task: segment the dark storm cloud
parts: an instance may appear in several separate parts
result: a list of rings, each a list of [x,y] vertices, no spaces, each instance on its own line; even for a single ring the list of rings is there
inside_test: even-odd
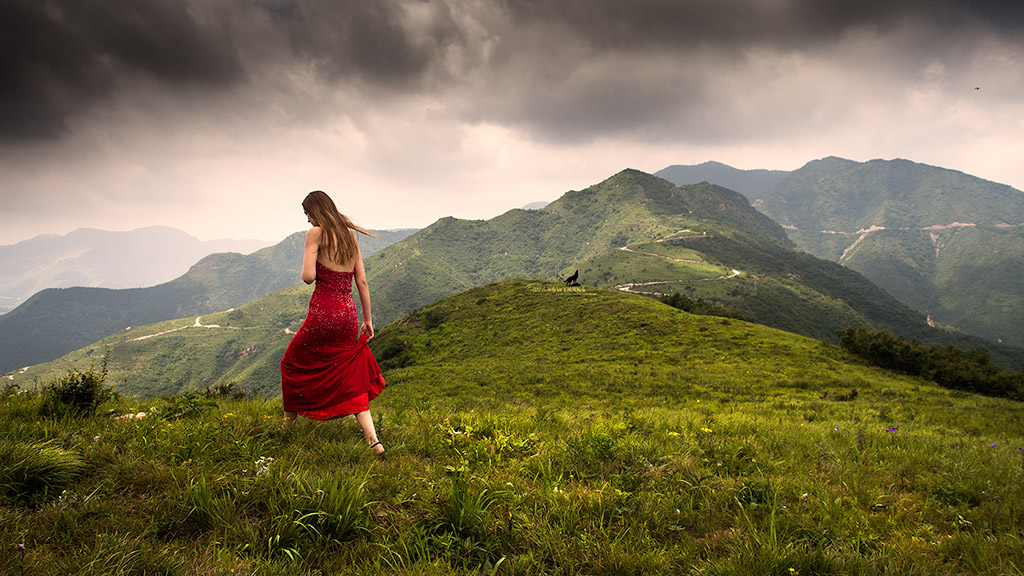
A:
[[[1020,25],[1024,5],[1004,0],[785,0],[778,1],[736,0],[558,0],[502,0],[501,3],[519,25],[537,22],[560,23],[595,47],[611,49],[620,48],[633,49],[650,45],[711,46],[727,49],[767,44],[784,50],[832,40],[850,30],[863,27],[887,29],[910,20],[941,20],[947,25],[956,25],[970,15],[1001,25]]]
[[[793,72],[786,59],[821,66],[877,86],[876,92],[899,96],[922,70],[938,62],[953,74],[966,74],[983,55],[985,38],[997,38],[1020,49],[1023,6],[993,1],[921,0],[865,0],[843,1],[799,0],[559,0],[502,0],[501,5],[511,23],[493,62],[514,72],[519,76],[495,74],[490,93],[467,106],[473,116],[520,126],[544,140],[571,142],[606,136],[624,136],[644,139],[722,141],[778,132],[800,117],[792,111],[828,108],[845,98],[847,107],[857,106],[851,95],[837,92],[803,72],[788,86],[772,82],[771,68],[759,69],[762,64],[779,64],[782,72]],[[872,58],[849,52],[866,47]]]
[[[492,122],[518,127],[543,138],[566,141],[627,132],[672,134],[686,129],[707,129],[709,115],[724,116],[740,96],[719,94],[708,80],[746,74],[744,57],[757,50],[813,55],[836,47],[849,33],[866,31],[888,41],[904,32],[931,27],[928,38],[914,37],[890,53],[880,67],[911,61],[905,72],[926,59],[953,53],[948,36],[964,23],[985,27],[1013,39],[1022,25],[1022,8],[995,0],[478,0],[193,0],[5,0],[0,3],[0,142],[59,138],[74,117],[117,96],[139,78],[154,80],[171,98],[187,87],[191,94],[238,89],[260,92],[267,78],[291,68],[313,71],[313,80],[326,88],[371,89],[362,96],[372,106],[382,89],[391,96],[422,95],[442,101],[451,113],[468,121]],[[288,98],[288,89],[274,97]]]
[[[824,2],[820,0],[793,0],[782,2],[753,2],[748,0],[683,1],[671,0],[635,0],[628,2],[613,0],[565,0],[558,2],[539,0],[505,0],[503,4],[516,21],[522,24],[537,22],[559,23],[595,47],[602,49],[634,49],[655,45],[690,47],[703,45],[731,49],[762,43],[786,46],[797,45],[833,37],[840,31],[859,24],[889,20],[905,11],[900,2],[891,0],[865,0],[854,2]]]
[[[179,0],[3,0],[0,11],[0,140],[52,139],[65,134],[70,118],[122,90],[131,90],[130,83],[141,75],[156,81],[172,94],[183,88],[223,89],[240,86],[267,65],[308,66],[327,84],[356,80],[403,90],[414,88],[447,45],[459,39],[445,4],[431,4],[431,17],[418,29],[412,30],[402,22],[407,15],[402,2],[370,0],[291,0],[262,2],[183,2]]]
[[[126,76],[142,74],[167,83],[202,86],[222,86],[236,81],[240,75],[239,65],[220,27],[201,23],[178,1],[92,0],[6,0],[0,4],[0,140],[54,138],[66,131],[69,118],[94,102],[113,93],[119,80]]]
[[[443,4],[436,4],[429,22],[420,30],[410,30],[400,2],[354,0],[344,1],[296,0],[269,4],[263,7],[272,18],[276,32],[283,34],[290,49],[286,57],[312,64],[323,79],[330,82],[358,79],[372,83],[412,89],[433,65],[446,45],[458,39],[458,31],[447,16],[448,12]]]

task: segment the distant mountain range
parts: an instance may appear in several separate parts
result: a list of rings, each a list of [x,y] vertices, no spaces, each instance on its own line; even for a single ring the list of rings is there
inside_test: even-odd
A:
[[[954,343],[964,348],[988,348],[1002,365],[1020,366],[1024,350],[929,327],[925,315],[892,297],[855,271],[795,249],[784,228],[753,208],[741,194],[708,183],[677,187],[666,180],[634,170],[626,170],[583,191],[570,191],[541,210],[513,210],[485,222],[445,218],[366,260],[377,322],[386,323],[443,297],[476,286],[511,278],[558,279],[579,271],[579,283],[651,295],[679,292],[723,304],[762,324],[813,337],[833,340],[838,329],[859,325],[934,344]]]
[[[724,305],[759,323],[812,337],[832,340],[839,328],[859,325],[934,344],[988,349],[998,365],[1016,369],[1024,358],[1024,351],[1005,336],[1002,344],[976,336],[966,321],[951,322],[946,312],[957,309],[939,296],[949,285],[958,285],[956,296],[981,319],[995,313],[1017,319],[1023,307],[1018,304],[1020,248],[1013,204],[1021,192],[954,172],[904,161],[854,162],[829,157],[794,171],[740,171],[717,163],[671,168],[702,183],[680,185],[632,169],[582,191],[571,191],[541,209],[515,209],[485,222],[443,218],[424,230],[384,233],[376,247],[370,239],[362,243],[378,327],[459,291],[511,278],[561,279],[578,270],[580,283],[652,296],[678,292]],[[147,289],[113,290],[82,288],[43,291],[0,320],[0,372],[47,360],[130,326],[229,309],[296,283],[302,233],[251,255],[214,255],[202,260],[180,279]],[[867,279],[874,274],[879,284],[907,277],[915,264],[928,272],[929,260],[934,271],[907,293],[887,285],[897,299]],[[918,243],[872,245],[890,232],[907,232],[917,226]],[[739,193],[707,182],[709,178],[725,178],[755,199],[759,212]],[[911,309],[915,297],[931,296],[942,307]],[[1000,298],[978,299],[993,283],[1003,292]],[[964,243],[982,233],[982,244]],[[974,209],[962,198],[976,198]],[[935,202],[929,194],[948,198]]]
[[[299,232],[274,245],[247,255],[235,253],[218,253],[202,258],[184,274],[174,280],[146,288],[116,289],[81,287],[47,289],[37,293],[9,313],[0,316],[0,373],[50,360],[109,335],[133,327],[186,316],[211,313],[237,307],[260,297],[299,283],[304,233]],[[411,230],[376,231],[377,237],[361,237],[360,244],[364,255],[368,255],[415,232]]]
[[[739,193],[707,183],[681,186],[637,170],[625,170],[585,190],[571,191],[539,210],[513,210],[485,222],[445,218],[374,253],[366,250],[365,263],[373,297],[376,324],[381,327],[419,309],[416,322],[442,322],[422,310],[440,299],[475,287],[514,278],[561,280],[578,270],[582,289],[561,283],[545,285],[544,290],[569,294],[594,286],[647,296],[677,292],[725,305],[758,323],[819,339],[836,340],[835,330],[856,325],[885,331],[931,344],[953,344],[963,348],[987,348],[999,365],[1017,367],[1024,358],[1024,350],[929,326],[925,316],[874,285],[858,272],[796,249],[781,226],[756,210]],[[267,275],[269,264],[284,261],[295,279],[302,234],[296,234],[280,245],[257,252],[235,268],[218,260],[200,262],[179,286],[156,287],[147,296],[152,307],[158,301],[180,304],[179,319],[119,332],[75,352],[66,359],[12,377],[50,374],[71,362],[101,355],[109,345],[130,364],[126,377],[139,383],[135,393],[166,394],[227,379],[273,391],[277,363],[291,333],[300,325],[310,287],[290,287],[254,301],[237,310],[210,316],[196,305],[187,312],[179,293],[193,286],[192,302],[207,289],[206,310],[228,309],[226,293],[208,288],[227,284],[227,278],[244,277],[249,284]],[[512,296],[490,312],[512,318],[522,313]],[[44,310],[25,310],[29,319],[47,318],[50,326],[57,325]],[[80,311],[62,310],[63,319],[93,312],[84,305]],[[270,283],[251,287],[249,294],[271,291]],[[572,338],[578,328],[565,325],[564,337]],[[238,285],[225,292],[236,295],[247,290]],[[380,351],[388,361],[399,351]],[[217,307],[208,304],[218,294]]]
[[[158,226],[153,226],[125,232],[115,232],[84,228],[62,235],[47,234],[9,245],[0,246],[0,314],[10,311],[33,294],[47,288],[63,288],[75,286],[113,288],[136,288],[156,285],[173,279],[183,274],[200,259],[213,253],[232,252],[247,254],[272,244],[261,240],[222,240],[202,241],[180,230]]]
[[[658,173],[680,185],[702,180],[733,187],[753,201],[755,207],[785,227],[789,237],[801,250],[859,271],[871,281],[928,316],[932,322],[1017,347],[1024,346],[1024,192],[955,171],[902,160],[874,160],[864,163],[837,158],[827,158],[811,162],[794,172],[741,171],[711,162],[697,166],[673,166]]]

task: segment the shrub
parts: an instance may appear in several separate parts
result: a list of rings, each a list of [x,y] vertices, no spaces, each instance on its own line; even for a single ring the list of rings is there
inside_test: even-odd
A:
[[[44,414],[56,416],[70,415],[77,416],[85,416],[94,415],[101,404],[112,397],[112,391],[106,384],[109,351],[104,355],[99,372],[95,368],[95,361],[86,372],[71,367],[65,375],[42,385],[43,404],[42,409]]]
[[[217,402],[209,397],[205,396],[194,390],[190,390],[177,395],[165,398],[166,403],[160,410],[163,417],[169,421],[198,417],[211,408],[217,406]]]

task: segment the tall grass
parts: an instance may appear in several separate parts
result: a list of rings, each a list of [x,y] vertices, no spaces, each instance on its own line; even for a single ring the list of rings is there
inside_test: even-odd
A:
[[[107,404],[117,413],[159,408],[140,420],[118,421],[106,416],[54,420],[32,413],[30,397],[6,398],[3,421],[4,502],[0,510],[1,574],[17,574],[22,560],[27,574],[187,574],[362,573],[417,574],[1019,574],[1024,567],[1024,438],[1012,403],[933,390],[912,406],[879,407],[900,389],[864,389],[854,400],[822,401],[817,394],[794,394],[770,403],[722,403],[683,397],[672,405],[644,408],[573,403],[524,404],[471,400],[429,407],[403,401],[401,389],[375,407],[389,454],[383,461],[367,451],[355,421],[282,423],[277,402],[223,398],[199,413],[160,417],[161,400]],[[984,410],[986,423],[959,417],[970,410]]]

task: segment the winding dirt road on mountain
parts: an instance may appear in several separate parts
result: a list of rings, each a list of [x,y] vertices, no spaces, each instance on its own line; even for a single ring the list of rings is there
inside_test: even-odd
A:
[[[661,296],[663,292],[638,290],[635,288],[658,285],[683,284],[689,282],[684,280],[666,280],[657,281],[625,283],[614,286],[616,290],[635,294]],[[672,262],[682,262],[696,264],[701,264],[700,260],[693,259],[675,258],[656,253],[631,249],[627,246],[622,246],[620,250],[631,253],[660,258]],[[738,277],[742,272],[736,269],[732,269],[730,274],[726,274],[713,278],[704,278],[703,281],[715,281]],[[656,242],[685,238],[700,238],[707,237],[706,233],[698,234],[678,235],[656,240]]]

